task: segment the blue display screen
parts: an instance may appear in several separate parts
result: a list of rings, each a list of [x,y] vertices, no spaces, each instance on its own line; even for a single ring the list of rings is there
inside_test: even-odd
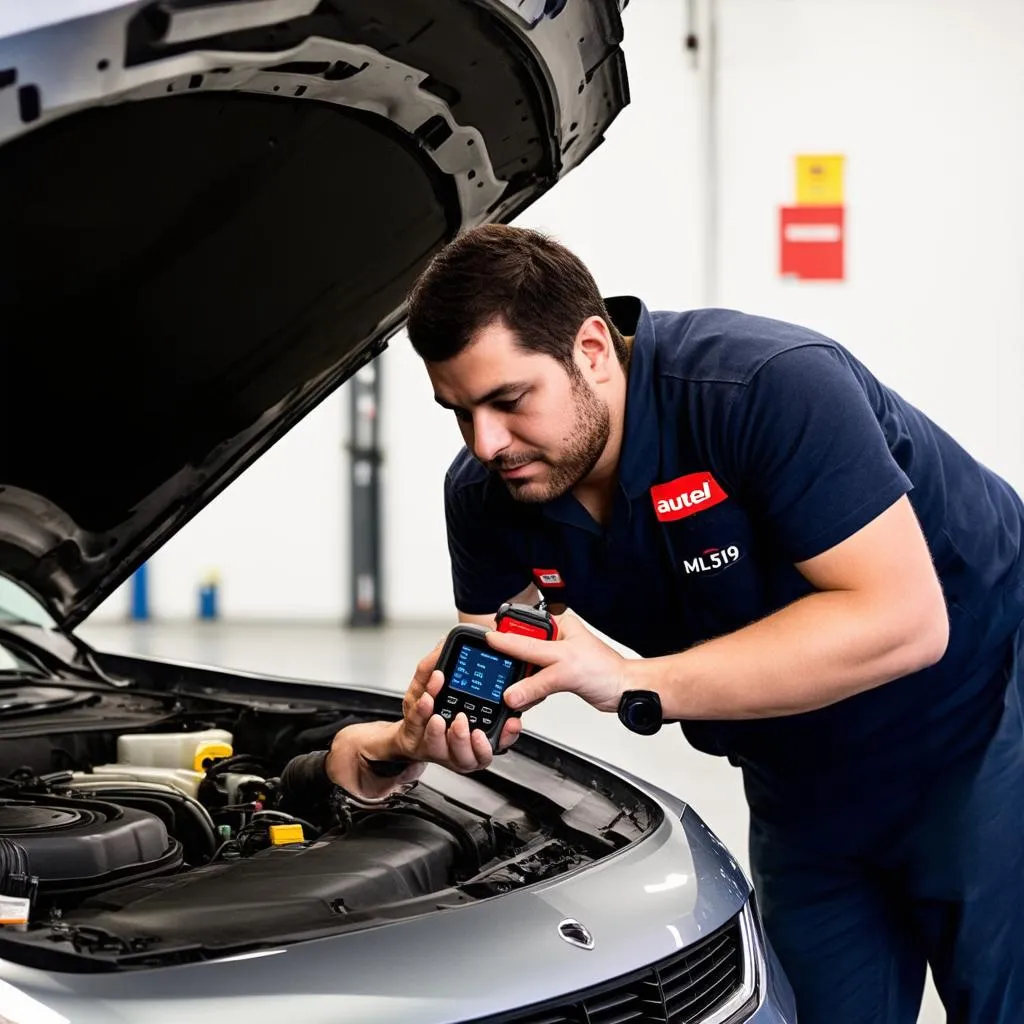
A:
[[[462,645],[459,650],[449,683],[451,688],[500,705],[503,692],[509,682],[513,665],[512,660],[494,652],[466,645]]]

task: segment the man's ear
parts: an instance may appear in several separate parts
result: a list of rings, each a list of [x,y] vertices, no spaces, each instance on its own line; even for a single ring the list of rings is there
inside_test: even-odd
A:
[[[593,316],[584,321],[577,334],[575,342],[575,354],[582,371],[595,383],[605,383],[610,379],[612,366],[616,359],[611,333],[607,324],[602,317]]]

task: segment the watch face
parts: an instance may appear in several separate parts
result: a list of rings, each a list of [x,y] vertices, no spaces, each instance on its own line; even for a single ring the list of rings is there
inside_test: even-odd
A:
[[[629,697],[624,703],[621,716],[624,724],[632,731],[649,736],[659,731],[662,724],[662,714],[659,700],[652,694],[638,694]]]

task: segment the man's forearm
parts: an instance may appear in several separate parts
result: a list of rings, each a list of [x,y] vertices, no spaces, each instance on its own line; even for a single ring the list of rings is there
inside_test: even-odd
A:
[[[666,719],[743,719],[772,717],[815,710],[928,666],[939,659],[946,646],[945,623],[938,621],[933,608],[924,608],[918,616],[904,608],[886,607],[848,590],[813,593],[763,620],[675,655],[629,662],[628,687],[658,691]]]

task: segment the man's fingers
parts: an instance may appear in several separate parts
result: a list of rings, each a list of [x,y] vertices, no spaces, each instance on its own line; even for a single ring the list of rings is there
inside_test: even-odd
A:
[[[434,715],[427,722],[422,741],[424,759],[441,764],[446,764],[448,760],[447,730],[445,721],[438,716]]]
[[[418,696],[412,694],[409,703],[409,707],[403,709],[403,714],[407,724],[421,730],[426,727],[427,722],[434,713],[434,698],[444,682],[444,678],[438,671],[436,680],[432,676],[426,689]]]
[[[439,670],[432,672],[428,681],[425,692],[429,694],[432,698],[436,698],[444,684],[444,674]]]
[[[480,770],[490,765],[495,752],[483,731],[479,729],[471,730],[466,714],[461,711],[449,725],[436,713],[434,700],[444,684],[443,673],[435,670],[425,683],[425,689],[407,710],[405,727],[416,749],[415,758],[440,764],[459,772],[470,772]],[[518,718],[511,718],[506,722],[498,741],[498,749],[509,748],[518,738],[522,727]]]
[[[542,670],[506,689],[504,696],[505,703],[514,710],[521,711],[530,708],[551,694],[570,688],[560,685],[561,674],[557,670],[557,666]]]
[[[540,697],[532,700],[520,707],[515,709],[521,714],[530,710],[542,702],[544,698]]]
[[[497,749],[503,751],[512,746],[517,740],[522,730],[522,726],[521,721],[517,718],[510,718],[505,724],[499,737]]]
[[[579,618],[572,613],[568,611],[560,615],[552,616],[558,625],[558,639],[561,640],[569,639],[580,634],[587,632],[586,628],[579,619]]]
[[[486,634],[488,644],[494,649],[509,656],[536,666],[548,666],[559,660],[563,653],[555,642],[515,634],[490,631]]]
[[[438,660],[444,641],[442,640],[426,655],[420,660],[415,671],[414,680],[424,686],[426,685],[433,672]]]
[[[432,662],[430,668],[425,670],[427,659],[423,659],[418,665],[403,697],[403,714],[407,717],[418,700],[427,689],[432,673]]]
[[[424,693],[419,698],[414,705],[412,715],[413,723],[421,728],[425,728],[426,724],[434,713],[434,701],[433,696],[429,693]]]
[[[493,751],[487,738],[482,730],[476,729],[471,732],[470,736],[470,740],[477,770],[485,768],[489,766],[493,758]]]
[[[467,716],[461,711],[452,722],[447,731],[447,737],[449,757],[452,764],[456,769],[464,772],[476,770],[478,766],[477,756],[474,751],[472,737]]]
[[[408,694],[403,704],[403,717],[398,734],[405,755],[418,759],[420,755],[420,749],[424,742],[425,733],[433,714],[433,699],[428,693],[421,693],[417,700]]]
[[[435,715],[429,721],[425,732],[424,743],[427,759],[448,766],[457,771],[467,771],[475,769],[476,762],[469,733],[468,721],[464,713],[460,713],[447,729],[444,720]]]

